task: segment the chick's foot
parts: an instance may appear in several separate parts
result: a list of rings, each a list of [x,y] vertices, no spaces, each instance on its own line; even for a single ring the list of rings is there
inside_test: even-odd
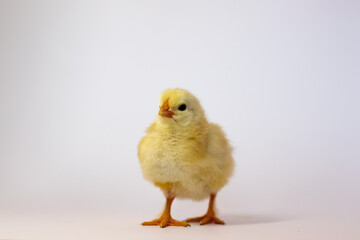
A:
[[[156,226],[156,225],[161,227],[162,228],[169,226],[181,226],[186,227],[191,226],[186,222],[178,221],[174,219],[170,216],[162,216],[158,219],[156,219],[152,221],[144,222],[141,224],[144,226]]]
[[[164,211],[161,216],[161,217],[152,221],[144,222],[140,225],[147,226],[152,226],[156,225],[161,227],[162,228],[169,226],[181,226],[186,227],[190,226],[187,222],[183,222],[179,221],[176,220],[171,217],[171,206],[173,201],[175,197],[167,197],[166,199],[166,203]]]
[[[225,222],[216,217],[216,215],[214,209],[214,205],[216,194],[217,193],[212,193],[211,195],[210,193],[210,198],[209,205],[207,213],[203,216],[199,217],[186,219],[186,222],[199,222],[200,225],[208,224],[210,223],[221,224],[225,224]]]
[[[186,222],[199,222],[200,225],[211,224],[209,223],[221,224],[225,224],[225,222],[216,217],[214,214],[207,214],[205,215],[200,217],[190,218],[186,219]]]

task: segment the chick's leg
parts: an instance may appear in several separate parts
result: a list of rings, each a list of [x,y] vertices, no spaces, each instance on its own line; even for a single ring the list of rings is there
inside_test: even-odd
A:
[[[225,222],[216,217],[216,215],[214,209],[214,203],[216,195],[216,193],[210,195],[210,199],[208,208],[207,213],[203,216],[199,217],[191,218],[186,219],[186,222],[199,222],[200,226],[201,225],[212,223],[221,224],[225,224]]]
[[[171,217],[171,206],[173,201],[175,197],[167,197],[166,199],[166,203],[165,208],[160,218],[156,219],[152,221],[144,222],[141,224],[144,226],[148,226],[157,225],[163,228],[167,226],[183,226],[185,227],[190,226],[187,222],[183,222],[175,220]]]

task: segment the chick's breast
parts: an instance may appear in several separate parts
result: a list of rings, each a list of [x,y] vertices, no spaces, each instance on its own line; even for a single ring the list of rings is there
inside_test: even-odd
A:
[[[177,182],[181,181],[185,176],[188,171],[186,171],[188,163],[189,155],[191,153],[191,149],[184,149],[184,144],[179,143],[178,139],[165,136],[161,133],[153,132],[155,133],[150,133],[141,140],[138,149],[138,154],[144,178],[156,184],[158,183]]]

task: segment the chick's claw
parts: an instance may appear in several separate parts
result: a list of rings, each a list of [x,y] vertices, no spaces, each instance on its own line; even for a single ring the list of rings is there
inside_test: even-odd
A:
[[[147,226],[156,226],[156,225],[161,227],[162,228],[169,226],[181,226],[186,227],[191,226],[186,222],[178,221],[169,217],[161,217],[161,218],[153,220],[153,221],[144,222],[140,225]]]
[[[179,226],[188,227],[191,225],[186,222],[179,221],[172,219],[168,220],[170,221],[163,220],[163,222],[162,220],[159,226],[162,228],[168,226]]]
[[[186,219],[186,222],[199,222],[200,225],[210,224],[211,223],[220,224],[224,225],[225,223],[225,222],[221,220],[214,215],[205,215],[200,217],[190,218]]]
[[[160,224],[160,220],[158,219],[156,219],[152,221],[142,222],[141,225],[146,226],[150,226],[159,225]]]

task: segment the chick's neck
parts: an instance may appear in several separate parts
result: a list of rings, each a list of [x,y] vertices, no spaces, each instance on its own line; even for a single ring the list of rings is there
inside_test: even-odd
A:
[[[192,141],[198,145],[202,145],[202,146],[206,145],[207,141],[208,131],[208,123],[205,119],[204,121],[194,124],[184,126],[180,125],[176,125],[164,124],[158,122],[156,125],[155,131],[156,131],[160,134],[165,138],[169,139],[176,138],[177,140]]]

